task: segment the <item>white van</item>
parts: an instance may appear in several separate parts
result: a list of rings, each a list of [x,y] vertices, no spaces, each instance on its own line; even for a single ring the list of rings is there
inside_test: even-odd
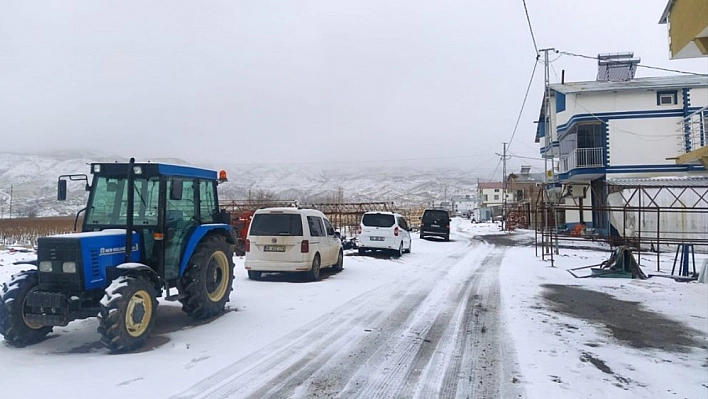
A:
[[[362,217],[358,233],[358,250],[359,254],[363,254],[369,250],[384,250],[393,251],[396,256],[400,256],[404,253],[410,253],[412,244],[409,223],[403,216],[397,213],[389,212],[366,212]]]
[[[343,255],[341,239],[327,218],[322,212],[312,209],[302,209],[290,207],[260,209],[255,212],[251,221],[245,245],[245,256],[244,265],[250,279],[257,280],[261,278],[263,272],[298,272],[305,273],[308,279],[314,281],[319,280],[321,267],[331,267],[336,271],[343,270]]]

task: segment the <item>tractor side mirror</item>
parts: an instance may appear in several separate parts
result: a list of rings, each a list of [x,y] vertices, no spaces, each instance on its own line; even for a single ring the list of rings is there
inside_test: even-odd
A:
[[[173,180],[172,181],[169,200],[182,200],[183,182],[182,180],[175,180],[177,179]]]
[[[66,200],[67,190],[67,181],[62,179],[60,179],[59,181],[58,179],[57,199],[58,201],[62,201]]]

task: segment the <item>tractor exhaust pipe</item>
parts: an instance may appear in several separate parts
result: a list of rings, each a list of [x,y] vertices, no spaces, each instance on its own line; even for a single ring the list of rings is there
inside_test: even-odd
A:
[[[128,164],[127,179],[127,199],[126,232],[126,258],[125,263],[131,262],[132,248],[133,217],[134,207],[134,169],[135,159],[131,157]]]

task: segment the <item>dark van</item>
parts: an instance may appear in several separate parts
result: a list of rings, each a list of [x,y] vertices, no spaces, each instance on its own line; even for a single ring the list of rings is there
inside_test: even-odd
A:
[[[445,241],[449,241],[450,229],[450,218],[448,212],[444,210],[434,209],[426,209],[421,217],[420,230],[420,239],[430,236],[443,237]]]

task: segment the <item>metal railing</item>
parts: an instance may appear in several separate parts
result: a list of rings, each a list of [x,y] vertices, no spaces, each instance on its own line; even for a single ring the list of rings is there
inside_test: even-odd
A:
[[[559,167],[560,173],[566,173],[574,169],[581,168],[587,168],[604,167],[603,147],[598,147],[596,148],[577,148],[565,156],[560,157]]]
[[[688,149],[695,150],[701,147],[708,145],[708,106],[696,111],[684,118],[679,122],[680,126],[678,130],[681,140],[681,149],[680,153],[684,153],[688,152]]]

